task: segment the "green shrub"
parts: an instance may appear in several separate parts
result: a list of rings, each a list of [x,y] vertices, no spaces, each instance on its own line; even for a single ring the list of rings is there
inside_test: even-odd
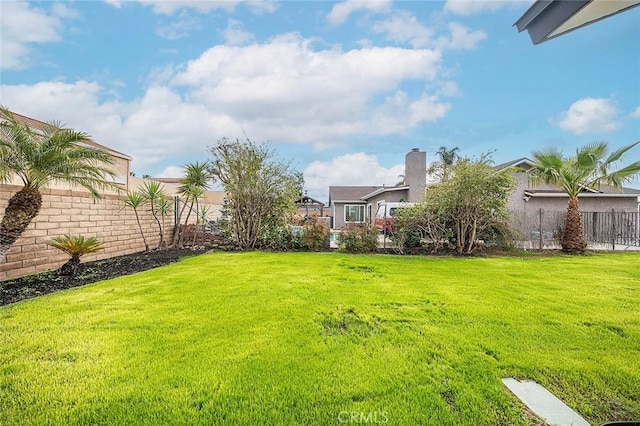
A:
[[[338,248],[342,251],[349,253],[376,253],[378,246],[378,232],[377,228],[366,225],[348,225],[339,235],[337,240]]]
[[[86,238],[83,236],[63,235],[65,236],[56,237],[46,244],[63,251],[72,258],[60,268],[60,273],[64,275],[74,275],[80,262],[80,257],[86,254],[94,253],[102,249],[102,243],[98,241],[96,237],[92,237]]]
[[[278,251],[291,251],[300,250],[302,247],[301,236],[299,232],[294,232],[293,227],[288,225],[275,228],[269,228],[263,231],[257,247],[267,250]]]
[[[301,241],[303,248],[312,251],[320,251],[328,247],[329,229],[315,217],[311,218],[311,222],[304,225],[302,230]]]

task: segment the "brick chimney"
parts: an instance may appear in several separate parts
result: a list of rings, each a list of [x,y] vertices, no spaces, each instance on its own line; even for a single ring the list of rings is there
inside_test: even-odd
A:
[[[419,202],[423,200],[426,183],[426,152],[421,152],[418,148],[414,148],[405,155],[405,183],[409,186],[408,195],[408,202]]]

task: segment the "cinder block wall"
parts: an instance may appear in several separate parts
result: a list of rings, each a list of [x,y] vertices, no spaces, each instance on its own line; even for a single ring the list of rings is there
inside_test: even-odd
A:
[[[123,208],[124,204],[118,195],[105,194],[102,199],[94,202],[89,193],[74,190],[46,189],[43,192],[43,203],[39,214],[7,253],[5,261],[0,264],[0,280],[57,269],[68,260],[68,256],[59,250],[48,246],[46,242],[57,236],[68,234],[90,237],[95,236],[103,244],[103,248],[99,253],[86,255],[81,258],[83,262],[97,260],[143,251],[144,245],[133,210],[129,208]],[[144,233],[150,248],[155,248],[159,241],[158,227],[148,208],[144,207],[139,213]],[[12,185],[0,185],[0,215],[4,214],[4,210],[11,196],[22,187]],[[164,219],[166,224],[165,239],[170,241],[173,228],[173,214]]]

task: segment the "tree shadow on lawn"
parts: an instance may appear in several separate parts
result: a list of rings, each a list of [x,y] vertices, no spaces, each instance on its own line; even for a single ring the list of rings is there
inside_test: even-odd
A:
[[[184,257],[202,254],[205,250],[177,249],[147,252],[141,252],[80,264],[76,274],[72,276],[61,275],[59,270],[30,275],[0,282],[0,306],[51,293],[60,290],[67,289],[121,276],[144,271],[175,262]]]

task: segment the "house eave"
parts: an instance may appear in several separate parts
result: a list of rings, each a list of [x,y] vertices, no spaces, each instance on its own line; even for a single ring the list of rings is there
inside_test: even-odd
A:
[[[613,194],[607,193],[582,193],[578,195],[578,198],[636,198],[640,197],[640,194],[626,193]],[[534,198],[568,198],[568,194],[564,193],[535,192],[526,191],[525,189],[524,193],[526,196]]]
[[[410,186],[402,186],[400,187],[387,187],[381,188],[366,195],[361,198],[364,200],[368,200],[368,199],[383,193],[397,191],[404,190],[408,190]]]
[[[640,0],[537,0],[514,24],[519,32],[527,31],[534,45],[539,44],[551,39],[578,29],[629,9],[640,5]]]
[[[331,202],[332,204],[339,203],[343,203],[362,204],[366,204],[366,201],[361,199],[357,199],[353,200],[332,200]]]

